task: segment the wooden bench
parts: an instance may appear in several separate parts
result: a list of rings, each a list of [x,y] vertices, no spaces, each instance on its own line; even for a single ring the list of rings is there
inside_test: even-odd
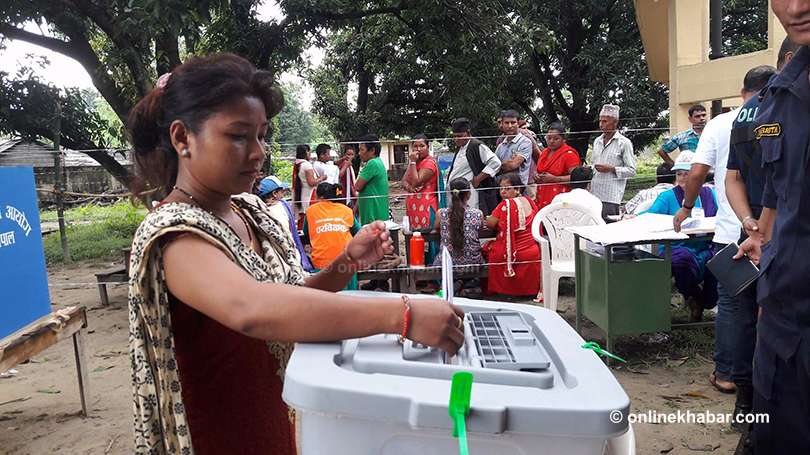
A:
[[[65,310],[50,314],[30,324],[5,338],[0,341],[0,371],[6,371],[31,358],[60,341],[72,337],[76,364],[80,397],[83,415],[88,416],[89,393],[88,388],[88,366],[84,344],[84,331],[87,326],[86,312],[84,307],[72,307]]]
[[[358,281],[377,280],[391,281],[391,291],[398,293],[408,288],[408,266],[401,265],[395,268],[391,268],[380,270],[373,269],[359,272],[357,274]]]
[[[442,279],[442,270],[441,266],[429,266],[422,268],[410,268],[407,272],[407,277],[408,293],[416,293],[416,284],[420,281],[437,281]],[[488,277],[488,268],[487,264],[479,264],[475,265],[454,266],[453,279],[471,279],[484,278]]]
[[[102,306],[108,306],[109,302],[107,290],[107,285],[111,283],[126,283],[129,279],[129,261],[131,252],[131,248],[124,248],[122,251],[124,262],[124,266],[115,267],[96,273],[95,274],[101,302]]]
[[[441,267],[429,265],[427,267],[421,268],[410,268],[407,273],[408,293],[416,293],[416,284],[420,281],[427,281],[440,280],[442,276]],[[488,268],[487,264],[454,266],[453,279],[463,279],[486,278],[488,275]],[[440,242],[440,234],[435,231],[420,231],[426,243],[432,241]],[[494,239],[498,232],[487,228],[481,228],[479,231],[479,239],[483,240]],[[410,240],[413,234],[408,232],[405,236],[406,260],[410,257]]]

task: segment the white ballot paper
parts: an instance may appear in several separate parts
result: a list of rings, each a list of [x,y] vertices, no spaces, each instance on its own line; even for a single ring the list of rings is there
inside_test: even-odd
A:
[[[441,254],[442,256],[441,264],[442,268],[442,293],[444,298],[449,304],[453,303],[454,292],[453,265],[452,258],[446,246],[443,245]],[[459,364],[458,356],[449,356],[445,353],[443,353],[445,363],[454,364]]]
[[[442,291],[444,299],[449,303],[453,303],[454,282],[453,277],[453,263],[452,258],[446,246],[442,246],[442,258],[441,262],[442,272]]]

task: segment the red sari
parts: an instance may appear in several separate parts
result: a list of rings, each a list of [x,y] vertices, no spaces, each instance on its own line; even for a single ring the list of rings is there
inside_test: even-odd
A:
[[[502,201],[494,210],[490,216],[498,218],[498,233],[495,239],[484,246],[483,252],[490,264],[487,282],[487,294],[499,294],[519,296],[535,296],[540,289],[541,279],[540,248],[531,233],[531,224],[538,210],[534,202],[526,197],[521,196]]]
[[[406,197],[406,213],[409,223],[411,229],[422,229],[433,228],[436,214],[438,213],[438,202],[437,185],[439,172],[436,162],[432,157],[428,156],[417,163],[416,167],[418,172],[424,169],[428,169],[432,171],[434,175],[421,189],[417,194],[410,195]]]
[[[580,165],[581,161],[579,155],[576,150],[567,144],[564,144],[553,153],[548,146],[542,151],[538,160],[537,173],[548,173],[555,176],[562,176],[569,175],[569,170]],[[569,185],[565,183],[558,183],[554,184],[542,184],[538,185],[536,202],[539,209],[540,209],[550,204],[554,197],[558,194],[570,191]]]

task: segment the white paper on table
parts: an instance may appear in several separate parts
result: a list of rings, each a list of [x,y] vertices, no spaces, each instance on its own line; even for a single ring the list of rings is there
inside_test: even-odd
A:
[[[692,217],[685,219],[681,226],[681,231],[688,234],[703,233],[713,233],[716,228],[716,217],[707,217],[691,218]]]
[[[685,232],[675,232],[672,227],[672,215],[645,214],[640,216],[610,224],[572,227],[566,228],[567,231],[577,234],[592,242],[607,245],[636,242],[663,240],[684,240],[689,238]]]
[[[442,257],[441,261],[442,271],[442,288],[443,296],[447,302],[452,304],[454,295],[453,264],[452,258],[446,246],[442,246]]]

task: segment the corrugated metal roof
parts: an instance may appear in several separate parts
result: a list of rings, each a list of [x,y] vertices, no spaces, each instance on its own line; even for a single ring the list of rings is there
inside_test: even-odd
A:
[[[0,143],[0,166],[30,166],[37,168],[53,167],[54,160],[53,156],[55,152],[51,148],[36,142],[23,141],[19,139],[11,139]],[[94,167],[101,165],[85,153],[63,148],[62,151],[66,167]],[[128,158],[129,152],[114,152],[113,155],[118,162],[124,166],[132,164]]]

